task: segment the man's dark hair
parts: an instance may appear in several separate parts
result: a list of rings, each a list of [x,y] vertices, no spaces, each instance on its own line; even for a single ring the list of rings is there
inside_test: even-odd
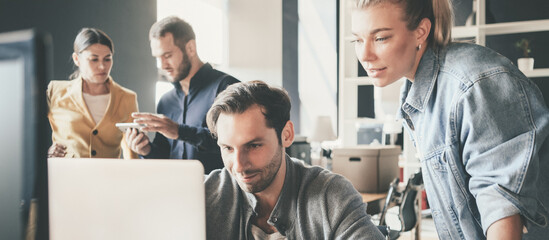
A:
[[[290,112],[291,106],[290,99],[287,92],[283,89],[271,86],[261,81],[244,82],[237,83],[230,86],[218,95],[207,114],[207,125],[212,134],[217,138],[217,131],[216,127],[217,121],[221,113],[228,114],[241,114],[254,105],[258,105],[265,117],[267,126],[275,129],[280,144],[281,142],[281,134],[284,127],[290,119]]]
[[[170,16],[160,20],[153,24],[150,29],[149,34],[149,40],[156,39],[164,37],[166,33],[172,33],[175,45],[178,46],[185,54],[185,44],[189,41],[195,39],[195,34],[190,24],[183,20],[179,18],[174,16]]]

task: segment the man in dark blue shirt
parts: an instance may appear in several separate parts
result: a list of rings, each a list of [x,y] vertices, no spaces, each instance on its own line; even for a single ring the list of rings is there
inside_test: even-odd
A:
[[[146,113],[134,113],[135,122],[145,124],[141,131],[155,131],[156,135],[152,144],[146,135],[133,129],[126,132],[127,142],[131,149],[145,158],[199,159],[202,163],[206,173],[224,167],[220,154],[219,148],[207,128],[206,121],[206,115],[216,96],[228,86],[239,81],[233,77],[222,72],[213,69],[210,64],[202,62],[197,54],[195,36],[192,27],[186,22],[176,17],[168,17],[157,22],[151,27],[149,35],[152,53],[157,60],[162,73],[174,84],[174,89],[163,95],[157,107],[158,114]]]

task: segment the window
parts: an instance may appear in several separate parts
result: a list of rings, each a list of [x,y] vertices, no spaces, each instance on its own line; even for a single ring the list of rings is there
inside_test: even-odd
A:
[[[223,47],[225,36],[224,31],[226,27],[224,24],[225,14],[221,1],[186,0],[158,0],[157,11],[157,16],[159,20],[168,16],[177,16],[186,21],[192,26],[197,38],[197,50],[202,59],[206,59],[211,63],[218,65],[223,64]]]
[[[224,1],[217,1],[213,0],[209,1],[199,0],[157,0],[157,19],[159,20],[169,16],[176,16],[186,21],[192,26],[196,36],[197,47],[197,51],[201,59],[205,59],[214,66],[222,65],[225,59],[224,55],[225,33],[226,26],[224,21],[226,18],[224,8]],[[162,95],[174,87],[171,83],[163,81],[158,81],[156,85],[155,101],[156,105]]]
[[[172,83],[165,81],[158,81],[156,82],[155,91],[155,106],[157,106],[160,99],[164,94],[174,88],[174,87],[172,84]]]

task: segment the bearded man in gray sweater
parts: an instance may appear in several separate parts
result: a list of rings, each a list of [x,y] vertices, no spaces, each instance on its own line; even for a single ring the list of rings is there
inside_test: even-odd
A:
[[[361,196],[345,178],[319,167],[305,166],[302,161],[290,158],[285,152],[285,148],[292,144],[294,137],[293,123],[289,120],[291,106],[289,96],[283,89],[272,87],[260,81],[233,84],[217,97],[207,115],[207,124],[221,149],[224,168],[210,173],[206,178],[206,214],[208,239],[385,239],[366,213],[366,206],[363,202]]]

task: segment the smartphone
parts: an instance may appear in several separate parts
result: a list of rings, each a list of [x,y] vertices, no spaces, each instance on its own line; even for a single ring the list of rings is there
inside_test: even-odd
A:
[[[140,130],[141,128],[146,126],[145,124],[133,123],[116,123],[115,126],[119,128],[121,132],[127,132],[125,131],[129,128],[134,128]]]

